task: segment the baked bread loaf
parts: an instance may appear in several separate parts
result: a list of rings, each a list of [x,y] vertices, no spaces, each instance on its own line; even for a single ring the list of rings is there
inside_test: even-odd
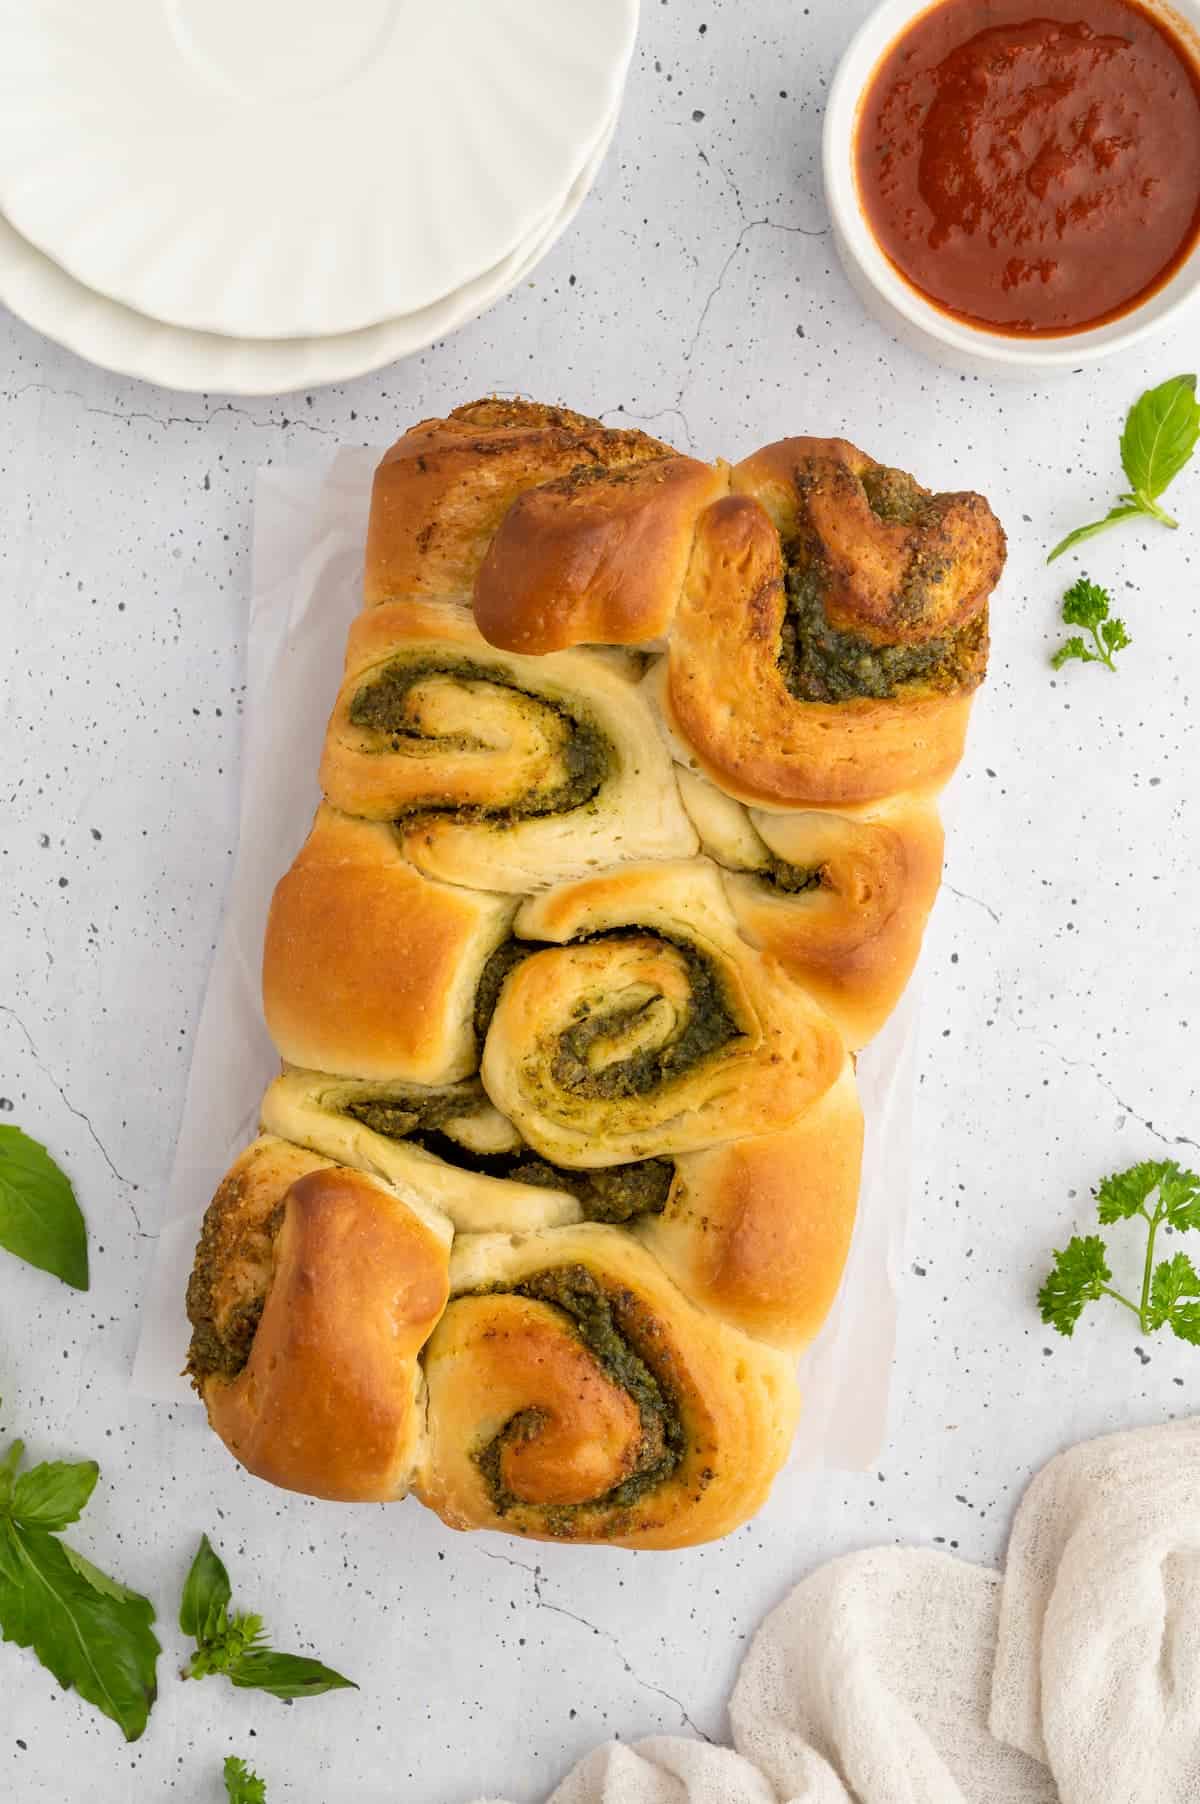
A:
[[[264,950],[264,1012],[284,1068],[262,1101],[260,1138],[241,1156],[209,1205],[189,1289],[192,1375],[216,1431],[248,1470],[284,1487],[351,1502],[418,1496],[453,1526],[635,1547],[681,1547],[729,1532],[758,1508],[785,1457],[800,1407],[794,1356],[818,1331],[840,1283],[855,1215],[863,1134],[852,1057],[887,1018],[912,970],[941,873],[938,792],[960,757],[971,697],[986,668],[988,598],[1003,565],[1004,534],[979,495],[932,493],[839,440],[787,439],[734,466],[702,464],[645,435],[530,402],[489,400],[413,428],[378,467],[368,534],[364,610],[354,624],[320,769],[325,801],[270,910]]]

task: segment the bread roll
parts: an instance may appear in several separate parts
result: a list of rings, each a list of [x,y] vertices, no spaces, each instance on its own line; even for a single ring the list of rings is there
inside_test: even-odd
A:
[[[867,1043],[887,1019],[907,983],[920,950],[925,924],[940,882],[944,836],[933,798],[910,794],[835,811],[810,808],[786,814],[747,809],[705,781],[681,769],[680,790],[705,851],[723,867],[726,893],[740,930],[751,943],[769,953],[820,1003],[853,1051]]]
[[[504,980],[485,1041],[480,1074],[489,1095],[537,1150],[567,1166],[594,1166],[677,1153],[793,1122],[834,1082],[847,1060],[843,1043],[826,1015],[777,967],[752,951],[737,930],[714,866],[699,861],[622,866],[605,875],[547,892],[524,904],[514,924],[521,943],[552,942],[521,957]]]
[[[970,493],[933,495],[902,473],[877,464],[841,440],[783,440],[734,468],[731,494],[704,513],[655,693],[688,761],[736,799],[770,808],[854,804],[943,783],[961,757],[971,696],[987,665],[987,598],[1003,566],[1004,534],[982,498]]]
[[[462,1237],[454,1247],[451,1278],[453,1297],[424,1357],[429,1393],[429,1440],[414,1488],[452,1528],[496,1528],[535,1539],[581,1540],[636,1547],[683,1547],[727,1533],[761,1503],[784,1456],[798,1415],[799,1397],[790,1359],[690,1303],[653,1257],[619,1228],[585,1224],[553,1233]]]
[[[319,809],[311,834],[273,895],[264,942],[263,993],[266,1024],[284,1060],[336,1073],[430,1084],[451,1082],[472,1073],[479,1059],[472,1018],[475,993],[486,960],[507,936],[516,905],[508,897],[431,882],[404,858],[399,838],[391,823],[357,820],[324,805]]]
[[[215,1429],[246,1469],[278,1486],[342,1502],[388,1501],[409,1488],[423,1433],[423,1376],[417,1357],[446,1304],[450,1229],[446,1223],[404,1201],[379,1180],[337,1167],[273,1137],[263,1137],[246,1150],[225,1179],[206,1215],[187,1301],[195,1328],[188,1362]]]
[[[618,658],[579,651],[535,659],[498,653],[459,615],[424,604],[388,603],[362,614],[351,629],[345,678],[326,737],[320,779],[328,799],[348,814],[394,821],[406,857],[428,876],[461,885],[523,893],[603,867],[621,857],[675,857],[695,851],[696,838],[678,797],[670,755],[645,697]]]
[[[978,495],[933,493],[839,440],[787,439],[733,466],[682,457],[660,441],[551,406],[490,399],[414,427],[381,463],[366,546],[366,610],[354,624],[320,769],[325,802],[271,905],[263,959],[264,1011],[286,1067],[261,1102],[262,1136],[236,1163],[207,1212],[189,1293],[192,1373],[217,1434],[250,1471],[279,1485],[350,1502],[418,1496],[452,1526],[606,1546],[680,1548],[729,1532],[757,1509],[785,1458],[799,1408],[794,1355],[818,1333],[841,1283],[853,1230],[864,1136],[852,1056],[886,1020],[912,970],[941,873],[937,792],[956,763],[987,649],[987,600],[1003,560],[1003,533]]]

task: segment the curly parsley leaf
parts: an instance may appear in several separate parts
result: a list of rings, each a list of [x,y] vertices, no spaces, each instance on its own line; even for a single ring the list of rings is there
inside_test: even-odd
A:
[[[312,1658],[275,1652],[268,1646],[262,1616],[251,1613],[230,1613],[231,1588],[226,1569],[204,1535],[180,1599],[180,1627],[198,1644],[181,1676],[196,1679],[222,1674],[237,1688],[262,1690],[282,1700],[315,1696],[334,1689],[355,1688],[354,1682]]]
[[[1102,1180],[1095,1193],[1100,1224],[1107,1226],[1140,1217],[1148,1228],[1140,1298],[1135,1301],[1112,1288],[1105,1244],[1101,1236],[1073,1237],[1064,1251],[1054,1253],[1054,1266],[1037,1293],[1043,1321],[1070,1337],[1085,1305],[1106,1295],[1134,1314],[1146,1335],[1166,1326],[1181,1340],[1200,1345],[1200,1274],[1189,1255],[1180,1252],[1155,1264],[1156,1237],[1161,1226],[1178,1233],[1200,1228],[1200,1177],[1171,1160],[1142,1162]]]
[[[64,1688],[72,1688],[116,1723],[130,1742],[143,1734],[156,1693],[156,1663],[160,1648],[152,1630],[154,1612],[150,1601],[111,1580],[56,1536],[58,1530],[76,1519],[90,1496],[99,1472],[93,1462],[50,1462],[21,1473],[22,1446],[16,1441],[0,1464],[0,1637],[30,1649]]]
[[[1200,405],[1196,397],[1197,376],[1191,374],[1174,377],[1144,393],[1129,410],[1120,441],[1121,463],[1131,490],[1121,495],[1104,518],[1075,529],[1054,547],[1046,560],[1050,563],[1077,544],[1123,520],[1148,517],[1174,530],[1179,523],[1159,505],[1159,498],[1190,460],[1200,435]]]
[[[1143,1161],[1122,1172],[1112,1174],[1101,1181],[1095,1192],[1100,1223],[1107,1225],[1142,1212],[1148,1199],[1171,1169],[1179,1170],[1165,1162]]]
[[[1062,619],[1065,624],[1083,626],[1090,632],[1092,643],[1090,648],[1082,636],[1072,636],[1052,655],[1051,663],[1056,670],[1071,660],[1102,663],[1115,673],[1114,654],[1132,643],[1123,621],[1109,617],[1110,598],[1107,592],[1083,575],[1065,593],[1062,605]]]
[[[1179,1233],[1200,1228],[1200,1180],[1195,1173],[1181,1169],[1174,1161],[1166,1161],[1160,1167],[1159,1194],[1168,1226]]]
[[[1104,1242],[1097,1236],[1073,1236],[1065,1248],[1054,1252],[1054,1266],[1038,1291],[1038,1301],[1043,1321],[1064,1335],[1070,1337],[1086,1303],[1100,1298],[1112,1274],[1106,1262]]]
[[[87,1290],[89,1282],[86,1226],[70,1182],[42,1145],[11,1125],[0,1126],[0,1246],[37,1268],[47,1271],[78,1290]]]
[[[240,1757],[228,1756],[224,1763],[224,1780],[229,1804],[267,1804],[267,1799],[265,1782],[250,1770]]]
[[[1171,1320],[1177,1305],[1185,1300],[1200,1299],[1200,1277],[1193,1262],[1186,1253],[1181,1252],[1155,1266],[1152,1278],[1147,1316],[1147,1326],[1154,1331]]]
[[[1191,1344],[1200,1345],[1200,1302],[1177,1305],[1171,1317],[1171,1325],[1175,1336]]]

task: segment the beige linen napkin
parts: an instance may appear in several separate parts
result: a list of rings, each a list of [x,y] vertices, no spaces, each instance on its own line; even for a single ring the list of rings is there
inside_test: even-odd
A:
[[[1029,1488],[1016,1515],[1004,1577],[943,1554],[883,1548],[833,1561],[804,1580],[762,1624],[743,1663],[730,1705],[734,1751],[670,1736],[597,1748],[561,1784],[548,1804],[1200,1804],[1200,1418],[1088,1442],[1051,1461]]]

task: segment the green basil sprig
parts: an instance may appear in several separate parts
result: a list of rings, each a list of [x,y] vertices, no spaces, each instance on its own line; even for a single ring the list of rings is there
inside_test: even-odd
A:
[[[1196,397],[1196,374],[1176,376],[1145,392],[1129,410],[1120,441],[1121,462],[1129,487],[1102,519],[1074,529],[1047,554],[1050,563],[1075,545],[1124,520],[1150,518],[1173,530],[1179,523],[1159,505],[1159,498],[1190,460],[1200,435],[1200,404]]]
[[[229,1612],[232,1593],[228,1572],[206,1536],[202,1538],[183,1590],[179,1619],[180,1629],[198,1644],[181,1676],[196,1679],[221,1674],[239,1688],[263,1690],[282,1700],[315,1696],[338,1688],[357,1688],[354,1683],[313,1658],[276,1652],[268,1645],[261,1615]]]
[[[136,1740],[144,1731],[156,1693],[156,1661],[161,1648],[151,1628],[155,1615],[150,1601],[110,1578],[58,1536],[83,1512],[99,1477],[95,1461],[47,1462],[22,1471],[23,1443],[15,1440],[0,1463],[0,1633],[4,1639],[30,1649],[65,1689],[69,1687],[117,1723],[128,1741]]]

